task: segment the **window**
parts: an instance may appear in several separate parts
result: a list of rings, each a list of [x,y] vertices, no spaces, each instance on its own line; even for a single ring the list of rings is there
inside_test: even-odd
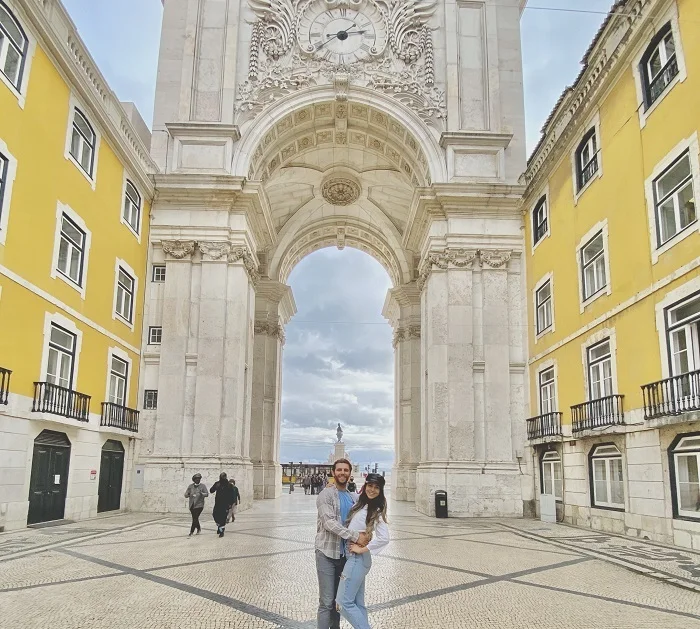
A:
[[[156,390],[145,390],[144,395],[144,410],[153,410],[157,409],[158,391]]]
[[[657,235],[659,247],[697,220],[690,158],[689,153],[686,153],[655,180],[653,184],[657,226]]]
[[[551,280],[547,280],[540,288],[536,290],[535,296],[536,308],[536,331],[538,335],[552,327],[553,320],[552,313],[552,305]]]
[[[540,414],[543,415],[556,412],[556,400],[555,377],[555,372],[554,367],[552,367],[539,373],[539,388]]]
[[[538,202],[533,210],[532,215],[533,244],[537,244],[548,232],[548,214],[547,197],[543,196]]]
[[[595,126],[586,134],[576,150],[575,159],[578,191],[581,191],[592,178],[594,174],[598,171],[598,144]]]
[[[676,52],[676,48],[670,23],[667,23],[659,32],[650,44],[642,58],[640,69],[643,83],[645,106],[647,110],[656,101],[679,73],[679,66]]]
[[[612,359],[610,339],[604,341],[588,348],[587,353],[589,389],[589,399],[594,400],[613,395]]]
[[[93,178],[93,171],[96,140],[96,135],[93,129],[82,112],[76,108],[74,113],[70,146],[70,153],[83,170],[89,177]]]
[[[66,214],[62,214],[60,235],[57,264],[56,268],[63,276],[69,279],[78,286],[83,286],[83,274],[86,234]]]
[[[673,490],[675,494],[675,515],[700,520],[700,434],[685,436],[680,436],[677,445],[671,447],[673,469],[672,476],[675,486]]]
[[[601,231],[588,242],[581,250],[582,283],[583,293],[583,301],[587,300],[607,286],[604,243],[603,232]]]
[[[7,7],[0,0],[0,71],[19,92],[28,48],[28,40],[22,29]]]
[[[592,506],[618,510],[624,510],[624,483],[622,459],[622,455],[616,446],[610,444],[597,446],[591,451],[590,460],[590,470],[592,481]]]
[[[152,282],[165,282],[166,272],[166,265],[153,265],[152,278]]]
[[[128,377],[128,363],[125,361],[115,356],[112,356],[110,370],[109,397],[108,402],[121,406],[125,406]]]
[[[9,161],[7,157],[0,152],[0,217],[2,217],[3,207],[3,202],[5,195],[5,190],[7,183],[9,172]]]
[[[149,329],[149,337],[148,344],[161,344],[162,340],[162,326],[150,326]]]
[[[51,384],[57,385],[68,389],[72,388],[75,359],[76,343],[76,336],[62,327],[52,323],[50,327],[46,381]]]
[[[126,321],[132,324],[134,293],[134,287],[135,281],[133,277],[122,268],[118,266],[115,310],[116,314]]]
[[[140,228],[141,202],[140,195],[131,181],[127,180],[126,182],[123,212],[123,219],[138,235]]]
[[[541,469],[542,485],[541,490],[543,494],[554,495],[556,500],[563,501],[563,480],[561,459],[557,451],[548,451],[543,454],[541,461]]]
[[[675,376],[692,372],[700,369],[700,294],[696,294],[680,304],[667,310],[667,330],[669,345],[671,373]]]

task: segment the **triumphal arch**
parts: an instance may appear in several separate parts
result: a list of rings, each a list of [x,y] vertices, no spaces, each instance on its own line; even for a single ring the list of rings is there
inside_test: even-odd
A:
[[[519,23],[523,0],[239,0],[165,0],[158,75],[152,153],[161,170],[151,222],[151,261],[161,281],[150,282],[145,306],[147,325],[163,327],[162,345],[144,351],[143,389],[157,392],[157,408],[143,415],[144,432],[137,463],[143,476],[140,506],[158,510],[182,509],[181,489],[195,470],[212,477],[224,468],[235,474],[245,502],[279,496],[280,377],[285,325],[296,312],[287,277],[301,258],[322,247],[355,247],[375,257],[393,280],[383,312],[394,328],[396,369],[394,498],[415,502],[420,512],[431,513],[435,490],[447,489],[451,515],[521,515],[529,481],[522,457],[526,400],[523,242],[518,179],[525,166],[524,122]]]

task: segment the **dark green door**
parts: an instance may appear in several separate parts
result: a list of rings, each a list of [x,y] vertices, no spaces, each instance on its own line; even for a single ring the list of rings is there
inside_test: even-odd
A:
[[[124,449],[122,444],[115,440],[108,440],[102,448],[99,483],[98,494],[98,512],[117,510],[120,508],[121,491],[123,475],[124,461]]]
[[[35,439],[34,446],[29,501],[28,524],[64,519],[66,496],[67,492],[71,445],[66,434],[45,430]]]

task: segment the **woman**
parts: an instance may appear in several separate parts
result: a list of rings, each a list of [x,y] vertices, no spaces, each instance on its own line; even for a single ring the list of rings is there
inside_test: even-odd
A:
[[[193,482],[187,489],[184,496],[189,499],[189,507],[192,517],[191,529],[188,537],[191,537],[196,530],[197,535],[201,533],[201,526],[199,522],[199,517],[203,510],[205,502],[205,498],[209,495],[205,485],[201,484],[201,474],[197,473],[191,477]]]
[[[367,475],[364,486],[355,505],[351,508],[348,518],[347,528],[354,531],[366,531],[372,540],[364,547],[354,543],[349,546],[350,554],[345,565],[337,592],[336,603],[340,614],[352,625],[353,629],[370,629],[364,598],[366,576],[372,566],[372,556],[381,552],[390,541],[387,517],[387,503],[384,493],[385,478],[380,475],[372,473]]]
[[[228,514],[234,502],[234,495],[233,486],[229,483],[226,472],[221,472],[219,480],[210,489],[211,494],[216,494],[215,499],[215,503],[213,511],[213,518],[217,525],[217,534],[223,539]]]

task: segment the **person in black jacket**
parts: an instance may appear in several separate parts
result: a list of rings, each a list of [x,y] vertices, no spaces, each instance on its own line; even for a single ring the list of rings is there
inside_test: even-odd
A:
[[[227,518],[229,511],[234,503],[234,486],[228,481],[226,473],[222,472],[218,481],[214,483],[210,490],[210,494],[215,494],[215,503],[213,511],[213,518],[217,525],[217,533],[221,539],[224,535]]]
[[[227,515],[227,524],[230,522],[235,522],[235,517],[237,510],[237,508],[241,501],[240,496],[239,490],[236,486],[236,482],[232,479],[230,482],[232,486],[233,492],[233,503]]]

